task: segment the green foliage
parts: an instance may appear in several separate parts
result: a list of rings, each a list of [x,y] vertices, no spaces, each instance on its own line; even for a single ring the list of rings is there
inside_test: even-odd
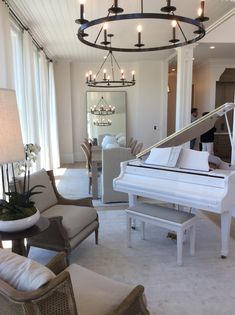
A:
[[[37,209],[34,207],[30,207],[32,208],[19,208],[18,207],[17,212],[12,212],[8,210],[10,209],[1,209],[0,212],[0,220],[5,221],[16,220],[25,218],[31,216],[36,213]]]
[[[8,197],[8,201],[1,199],[0,202],[0,220],[14,220],[24,218],[30,216],[36,212],[36,208],[34,206],[35,202],[29,199],[34,195],[42,193],[42,191],[34,191],[34,190],[39,187],[44,188],[46,187],[42,185],[37,185],[26,191],[22,193],[16,192],[15,191],[6,193]]]

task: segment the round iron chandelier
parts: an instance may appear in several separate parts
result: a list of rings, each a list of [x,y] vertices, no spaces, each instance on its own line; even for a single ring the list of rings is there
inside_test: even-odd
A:
[[[160,9],[161,13],[148,13],[144,12],[144,0],[140,0],[140,12],[124,14],[124,9],[118,6],[118,0],[114,0],[112,5],[108,10],[107,16],[88,21],[84,17],[84,4],[85,0],[80,0],[80,18],[75,21],[76,23],[80,24],[77,35],[78,39],[85,44],[92,47],[105,50],[110,50],[109,46],[110,42],[108,38],[107,27],[104,26],[108,24],[107,23],[111,25],[113,22],[120,23],[123,21],[137,20],[170,21],[172,26],[171,38],[168,38],[164,43],[159,45],[144,43],[143,38],[144,33],[141,25],[138,24],[136,42],[132,44],[132,47],[126,45],[120,46],[112,43],[112,51],[125,52],[143,52],[163,50],[179,47],[197,42],[205,36],[205,30],[203,22],[210,20],[205,15],[205,0],[200,1],[200,7],[198,10],[198,18],[193,18],[177,15],[175,13],[177,9],[176,7],[172,5],[171,0],[166,0],[166,5]],[[89,31],[95,26],[100,26],[100,30],[94,42],[90,37]],[[191,27],[193,31],[186,35],[185,31],[186,25]],[[103,30],[104,39],[98,43],[99,37]]]
[[[111,115],[115,114],[115,106],[109,105],[108,104],[105,100],[103,96],[102,95],[97,105],[95,105],[90,108],[91,114],[96,115],[106,116],[107,115]]]
[[[104,88],[112,88],[127,87],[134,86],[136,82],[135,77],[135,72],[133,69],[131,73],[132,74],[132,78],[131,79],[127,79],[125,75],[124,69],[121,69],[117,60],[114,56],[111,46],[108,53],[96,74],[95,72],[94,75],[92,70],[86,73],[86,82],[87,86],[91,87]],[[109,74],[106,66],[108,61],[110,61]]]
[[[111,119],[101,118],[99,119],[95,119],[93,120],[93,124],[98,127],[111,126],[112,124],[112,123]]]

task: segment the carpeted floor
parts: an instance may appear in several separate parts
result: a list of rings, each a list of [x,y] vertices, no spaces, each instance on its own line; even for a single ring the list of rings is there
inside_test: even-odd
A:
[[[93,235],[88,238],[72,253],[71,262],[80,264],[88,268],[111,278],[134,284],[140,283],[144,285],[151,315],[233,315],[235,311],[235,241],[231,239],[230,246],[230,253],[227,259],[223,260],[220,257],[220,228],[211,219],[218,224],[218,216],[209,217],[201,213],[197,222],[196,245],[196,253],[194,257],[189,256],[189,242],[187,234],[184,247],[182,268],[176,265],[176,242],[166,238],[166,230],[147,224],[147,236],[145,241],[141,240],[139,228],[132,232],[133,236],[133,248],[126,248],[126,229],[125,214],[124,210],[116,211],[109,210],[125,209],[125,205],[99,205],[97,208],[100,220],[99,239],[99,246],[95,245]],[[59,169],[56,173],[58,188],[63,195],[72,198],[84,197],[88,195],[88,184],[85,169]],[[33,248],[30,252],[30,257],[45,263],[54,253]]]
[[[166,230],[150,225],[146,227],[146,240],[141,240],[139,228],[132,232],[133,238],[132,248],[126,248],[126,230],[125,211],[99,211],[100,226],[99,235],[99,245],[95,246],[93,234],[86,240],[72,253],[71,262],[76,263],[114,279],[134,284],[140,283],[144,285],[149,308],[151,315],[233,315],[235,307],[235,243],[232,239],[230,246],[230,256],[223,261],[220,257],[220,229],[205,216],[200,216],[197,223],[196,246],[196,253],[194,257],[189,256],[189,242],[187,234],[183,254],[183,266],[179,267],[176,263],[176,242],[166,238]],[[45,263],[54,253],[33,248],[30,252],[30,257]]]

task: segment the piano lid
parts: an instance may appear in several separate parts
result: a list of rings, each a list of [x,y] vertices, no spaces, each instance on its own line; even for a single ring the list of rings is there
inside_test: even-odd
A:
[[[214,127],[214,125],[217,119],[224,115],[231,110],[235,108],[235,103],[226,103],[222,105],[209,113],[186,126],[182,129],[174,133],[155,144],[144,150],[137,155],[137,158],[141,157],[149,153],[152,148],[161,147],[165,147],[178,146],[183,144],[199,136]]]

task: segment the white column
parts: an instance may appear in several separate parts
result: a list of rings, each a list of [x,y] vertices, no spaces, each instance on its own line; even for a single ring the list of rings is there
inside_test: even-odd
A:
[[[196,44],[184,46],[182,47],[176,48],[177,54],[177,85],[176,108],[176,131],[181,129],[190,123],[191,113],[191,108],[192,86],[192,80],[193,54],[193,50]]]

